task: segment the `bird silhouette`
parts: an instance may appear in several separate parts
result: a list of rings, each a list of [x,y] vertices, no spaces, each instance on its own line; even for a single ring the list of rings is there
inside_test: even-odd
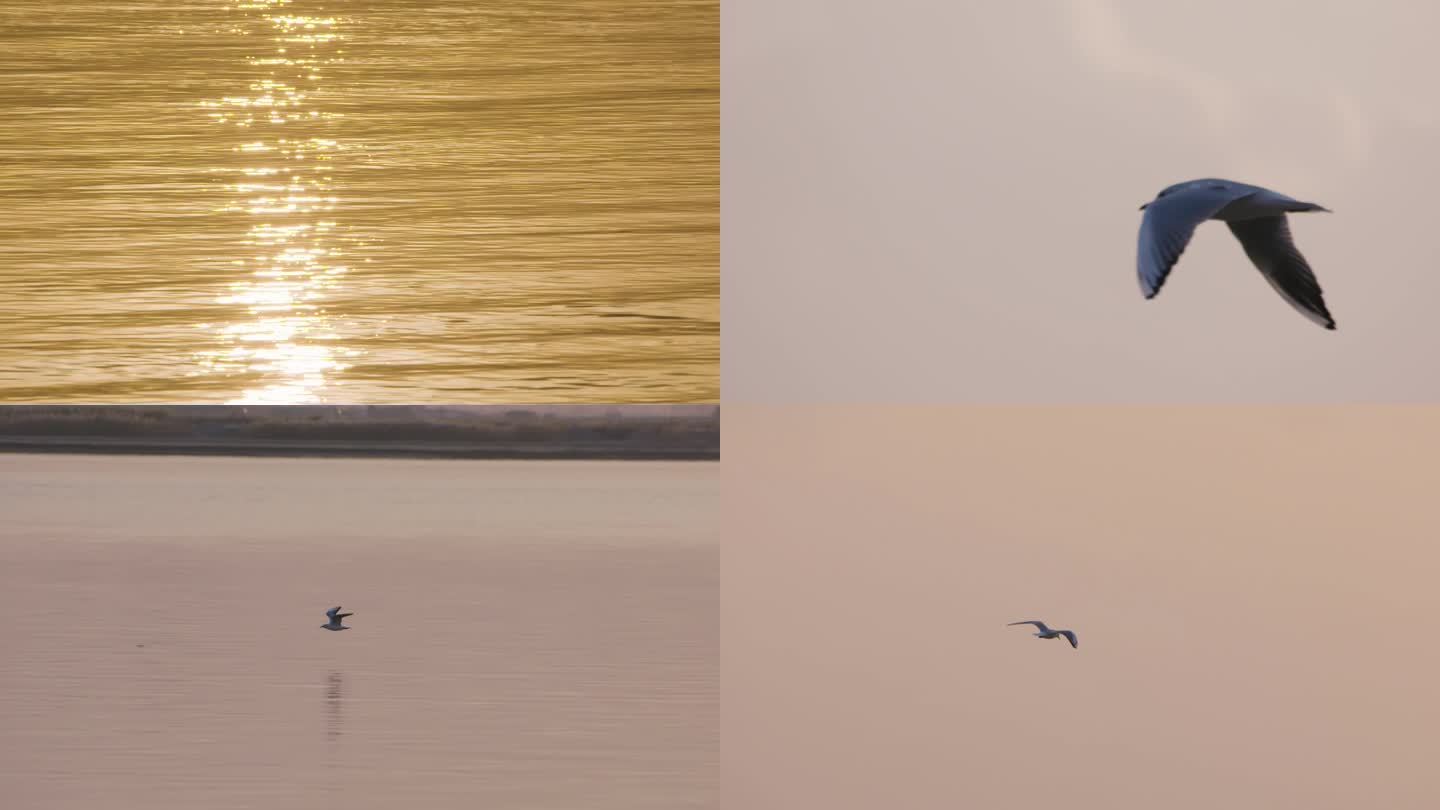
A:
[[[326,614],[329,620],[326,624],[321,625],[322,628],[333,631],[338,631],[352,628],[345,626],[340,622],[345,618],[354,615],[353,613],[340,613],[341,607],[336,606],[326,611]]]
[[[1035,620],[1024,621],[1009,623],[1007,626],[1030,624],[1035,626],[1039,632],[1034,634],[1036,637],[1044,639],[1053,639],[1059,637],[1063,637],[1067,639],[1073,648],[1078,648],[1078,641],[1074,632],[1070,630],[1054,630],[1048,627],[1044,622]]]
[[[1145,213],[1139,229],[1137,268],[1142,292],[1147,300],[1156,296],[1189,243],[1196,227],[1208,219],[1224,220],[1252,262],[1275,291],[1304,316],[1331,331],[1337,326],[1326,306],[1319,283],[1308,264],[1293,242],[1286,214],[1292,212],[1329,211],[1318,204],[1300,201],[1261,187],[1220,179],[1203,179],[1179,183],[1162,190],[1153,201],[1139,207]]]

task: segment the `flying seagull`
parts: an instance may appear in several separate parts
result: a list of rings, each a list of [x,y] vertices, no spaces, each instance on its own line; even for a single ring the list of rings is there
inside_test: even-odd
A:
[[[351,629],[341,623],[344,618],[354,615],[353,613],[340,613],[341,606],[336,606],[326,611],[326,614],[329,620],[326,624],[321,625],[322,628],[333,631],[338,631],[347,629]]]
[[[1035,626],[1039,632],[1033,634],[1037,637],[1043,639],[1053,639],[1062,636],[1068,640],[1073,648],[1078,648],[1078,641],[1074,632],[1070,630],[1053,630],[1041,621],[1030,620],[1010,623],[1007,626],[1030,624]]]
[[[1298,201],[1268,189],[1221,179],[1201,179],[1175,184],[1159,192],[1155,200],[1140,207],[1144,213],[1138,236],[1138,276],[1145,299],[1155,298],[1189,242],[1196,227],[1208,219],[1224,220],[1254,265],[1281,296],[1306,317],[1330,331],[1337,327],[1325,304],[1320,286],[1307,262],[1295,246],[1289,228],[1286,212],[1330,211],[1318,204]]]

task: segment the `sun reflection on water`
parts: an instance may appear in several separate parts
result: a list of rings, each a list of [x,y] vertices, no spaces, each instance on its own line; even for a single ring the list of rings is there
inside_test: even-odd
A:
[[[228,201],[217,213],[243,216],[252,221],[241,241],[247,254],[231,263],[240,275],[215,302],[238,314],[233,321],[199,325],[219,347],[196,352],[202,374],[243,375],[249,386],[232,402],[286,404],[326,401],[356,352],[341,345],[337,317],[328,312],[327,303],[338,293],[347,270],[340,227],[334,213],[340,202],[333,180],[335,162],[349,147],[333,136],[341,115],[317,103],[328,66],[341,62],[342,18],[290,13],[291,0],[244,0],[231,7],[245,18],[234,32],[252,39],[266,55],[245,58],[254,75],[246,94],[227,95],[199,103],[213,123],[241,134],[232,150],[239,160],[215,171],[225,177]]]

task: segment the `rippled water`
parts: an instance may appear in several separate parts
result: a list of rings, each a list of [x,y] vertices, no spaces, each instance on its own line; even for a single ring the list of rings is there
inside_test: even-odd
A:
[[[546,808],[550,810],[668,810],[718,807],[718,465],[700,464],[153,458],[0,455],[0,719],[0,806],[30,810],[214,808]],[[323,631],[324,610],[336,603],[353,612],[343,633]]]
[[[0,304],[0,401],[349,402],[714,401],[719,391],[718,1],[712,0],[517,0],[501,3],[425,0],[145,0],[133,2],[9,0],[0,6]]]

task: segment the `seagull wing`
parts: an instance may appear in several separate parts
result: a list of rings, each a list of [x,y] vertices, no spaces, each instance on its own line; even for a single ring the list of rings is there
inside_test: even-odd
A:
[[[336,614],[334,618],[338,621],[343,619],[354,615],[353,611],[348,613],[342,613]]]
[[[1311,320],[1327,329],[1335,330],[1335,322],[1325,304],[1320,286],[1308,263],[1294,244],[1286,215],[1282,213],[1275,216],[1231,222],[1227,223],[1232,232],[1241,243],[1247,255],[1274,289],[1297,310]]]
[[[1234,184],[1214,184],[1188,188],[1160,197],[1146,206],[1139,232],[1137,259],[1137,268],[1141,289],[1147,300],[1157,295],[1175,264],[1186,248],[1197,226],[1213,216],[1230,203],[1255,193],[1255,189]]]
[[[1078,642],[1075,632],[1068,630],[1059,631],[1059,635],[1064,636],[1071,644],[1073,648],[1078,648]]]
[[[1048,633],[1050,630],[1043,621],[1029,620],[1010,623],[1006,626],[1011,626],[1029,624],[1034,625],[1041,633]]]
[[[336,606],[326,611],[326,616],[333,620],[336,619],[336,614],[341,610],[341,606]]]

